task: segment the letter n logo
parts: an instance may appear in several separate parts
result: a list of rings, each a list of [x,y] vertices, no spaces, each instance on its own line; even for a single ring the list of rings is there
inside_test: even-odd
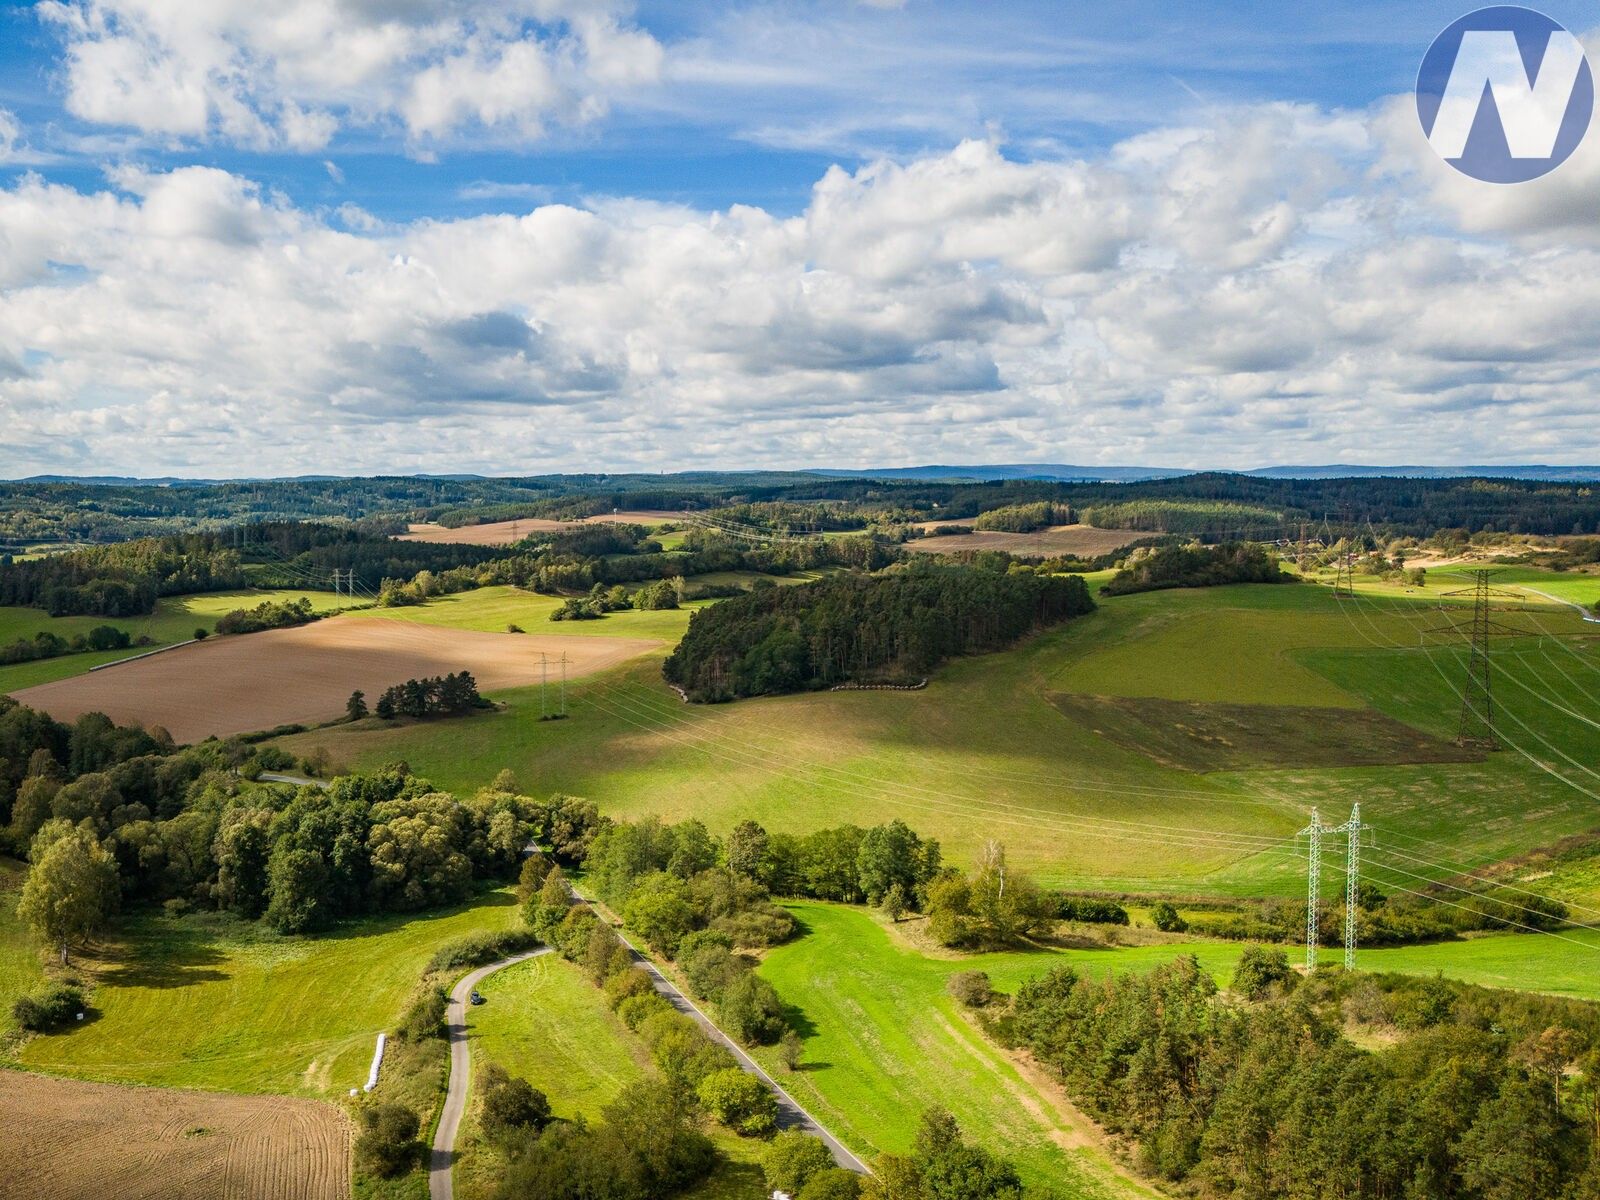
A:
[[[1594,107],[1594,79],[1581,44],[1568,30],[1544,15],[1525,8],[1502,6],[1480,10],[1454,23],[1437,38],[1423,62],[1417,85],[1417,106],[1424,133],[1439,156],[1465,174],[1489,183],[1523,182],[1549,173],[1571,156],[1587,132]]]

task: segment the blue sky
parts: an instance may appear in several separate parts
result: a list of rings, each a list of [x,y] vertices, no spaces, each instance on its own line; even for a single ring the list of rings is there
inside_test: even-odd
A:
[[[348,130],[318,154],[255,152],[220,143],[113,147],[133,130],[77,120],[64,108],[59,30],[40,20],[35,4],[6,0],[0,32],[0,100],[30,131],[30,143],[52,161],[0,168],[0,180],[28,169],[79,186],[93,186],[108,159],[166,167],[201,163],[244,174],[281,190],[303,206],[353,202],[391,221],[503,211],[531,197],[569,200],[591,194],[641,196],[704,208],[752,203],[783,214],[803,210],[814,182],[828,166],[943,150],[962,137],[1004,136],[1009,157],[1095,155],[1116,141],[1206,106],[1284,100],[1355,109],[1410,87],[1427,42],[1464,10],[1459,3],[1360,4],[946,3],[883,8],[851,3],[723,4],[664,2],[640,4],[634,21],[668,47],[681,47],[697,61],[689,79],[651,89],[620,104],[604,123],[528,145],[492,135],[462,136],[424,162],[388,129]],[[1543,9],[1577,29],[1593,19],[1589,6],[1563,2]],[[727,66],[724,79],[706,78],[705,63]],[[332,179],[324,162],[334,162],[344,181]]]
[[[1247,466],[1265,462],[1600,460],[1592,421],[1594,201],[1600,161],[1589,146],[1547,181],[1504,190],[1465,182],[1429,155],[1407,104],[1420,58],[1461,4],[677,3],[617,0],[232,0],[13,0],[0,6],[0,248],[0,382],[1,474],[54,470],[226,473],[241,459],[284,453],[292,470],[671,468],[689,457],[725,466],[894,465],[937,459]],[[1586,35],[1590,8],[1563,2],[1544,10]]]

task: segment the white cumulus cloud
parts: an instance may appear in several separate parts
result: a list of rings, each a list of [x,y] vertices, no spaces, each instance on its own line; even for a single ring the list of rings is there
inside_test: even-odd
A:
[[[552,124],[581,125],[605,113],[614,98],[659,76],[664,50],[648,33],[628,23],[626,8],[599,0],[437,0],[431,4],[385,0],[288,0],[264,5],[253,0],[208,0],[203,4],[179,4],[164,0],[43,0],[37,11],[64,39],[63,63],[67,108],[82,120],[183,140],[219,139],[247,146],[313,152],[328,144],[342,126],[397,123],[420,148],[475,127],[520,140],[541,137]]]

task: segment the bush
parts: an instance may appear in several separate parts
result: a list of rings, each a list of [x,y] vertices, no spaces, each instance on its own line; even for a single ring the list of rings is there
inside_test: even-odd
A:
[[[837,1167],[831,1167],[814,1175],[796,1196],[794,1200],[857,1200],[861,1192],[861,1177],[851,1171]],[[1003,1194],[1015,1194],[1008,1191]]]
[[[484,1087],[479,1127],[490,1141],[501,1144],[522,1131],[542,1129],[551,1119],[551,1110],[547,1097],[521,1077],[506,1077],[503,1069],[484,1072]]]
[[[984,1007],[992,997],[991,981],[985,972],[976,970],[956,972],[947,980],[947,989],[950,995],[963,1005],[970,1007]]]
[[[1153,905],[1150,911],[1152,921],[1157,929],[1163,932],[1183,932],[1188,929],[1188,924],[1178,913],[1171,903],[1164,901],[1160,901]]]
[[[446,1036],[445,1018],[447,1009],[447,996],[442,988],[435,986],[428,988],[413,1001],[402,1018],[397,1031],[397,1036],[406,1041],[420,1041],[430,1038],[442,1038]]]
[[[79,1012],[83,1011],[85,1002],[82,987],[68,983],[51,983],[17,998],[13,1005],[13,1016],[23,1029],[35,1032],[47,1032],[71,1023]]]
[[[390,1177],[400,1174],[415,1162],[422,1148],[417,1138],[420,1122],[416,1113],[403,1105],[381,1102],[361,1110],[362,1131],[354,1144],[356,1163],[367,1172],[382,1177]]]
[[[1289,965],[1287,952],[1283,949],[1252,945],[1245,948],[1237,964],[1232,984],[1233,991],[1251,1000],[1259,1000],[1266,996],[1273,987],[1288,984],[1294,977]]]
[[[437,951],[426,966],[425,973],[430,973],[486,964],[539,946],[542,941],[530,930],[507,930],[500,932],[469,935],[446,944]]]
[[[644,1022],[659,1013],[669,1013],[674,1011],[670,1003],[658,993],[630,995],[617,1005],[616,1013],[628,1029],[637,1031]]]
[[[702,1105],[719,1121],[742,1136],[765,1136],[775,1128],[777,1111],[776,1098],[770,1089],[756,1077],[736,1067],[710,1073],[698,1085],[696,1093]]]
[[[785,1192],[791,1196],[797,1196],[811,1177],[834,1167],[833,1157],[823,1142],[817,1138],[796,1130],[778,1133],[762,1156],[761,1164],[769,1190]]]
[[[770,983],[752,972],[746,972],[728,986],[719,1008],[724,1027],[731,1036],[746,1044],[769,1045],[777,1042],[788,1027],[780,999]]]
[[[1056,897],[1056,914],[1059,919],[1089,923],[1100,923],[1127,926],[1129,922],[1128,912],[1119,904],[1110,900],[1061,894]]]

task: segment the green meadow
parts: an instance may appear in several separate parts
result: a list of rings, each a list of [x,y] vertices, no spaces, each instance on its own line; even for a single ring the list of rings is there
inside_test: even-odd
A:
[[[1015,861],[1054,884],[1191,895],[1295,894],[1303,887],[1304,863],[1292,839],[1315,807],[1338,821],[1358,802],[1369,824],[1443,846],[1419,857],[1481,865],[1590,829],[1600,776],[1563,761],[1594,762],[1593,695],[1600,695],[1600,656],[1575,611],[1552,606],[1496,616],[1527,635],[1496,648],[1508,677],[1497,693],[1508,737],[1526,752],[1463,756],[1453,748],[1464,659],[1454,635],[1425,633],[1448,619],[1436,602],[1399,594],[1337,599],[1327,587],[1303,584],[1160,592],[1104,599],[1099,611],[1005,652],[948,663],[923,691],[814,693],[707,706],[682,704],[659,678],[660,651],[569,688],[571,720],[540,724],[537,688],[499,692],[502,711],[462,721],[384,730],[326,730],[285,741],[297,754],[325,744],[336,760],[363,767],[400,757],[444,787],[472,790],[509,766],[531,791],[584,794],[618,817],[700,818],[719,831],[747,817],[796,834],[836,823],[867,824],[898,817],[942,842],[949,860],[964,865],[990,836],[1004,840]],[[1224,770],[1195,770],[1137,739],[1138,701],[1181,701],[1196,706],[1195,739],[1214,738],[1205,705],[1268,706],[1274,719],[1299,721],[1305,753],[1235,746]],[[525,601],[489,589],[398,612],[400,619],[503,626],[507,608]],[[1376,715],[1402,722],[1427,752],[1377,763],[1364,739]],[[622,614],[561,631],[624,634],[677,614]],[[1102,728],[1093,711],[1096,696],[1115,697],[1133,710],[1132,723]]]
[[[242,1092],[294,1094],[333,1098],[365,1081],[377,1033],[392,1026],[439,945],[469,932],[507,928],[516,916],[511,893],[494,890],[459,908],[414,915],[393,915],[357,922],[318,936],[288,937],[224,914],[198,913],[177,917],[146,910],[130,915],[92,957],[79,959],[75,968],[93,987],[91,1019],[62,1033],[33,1037],[22,1046],[18,1061],[29,1069],[100,1081]],[[34,953],[7,940],[0,956],[0,983],[14,975],[10,955]]]

